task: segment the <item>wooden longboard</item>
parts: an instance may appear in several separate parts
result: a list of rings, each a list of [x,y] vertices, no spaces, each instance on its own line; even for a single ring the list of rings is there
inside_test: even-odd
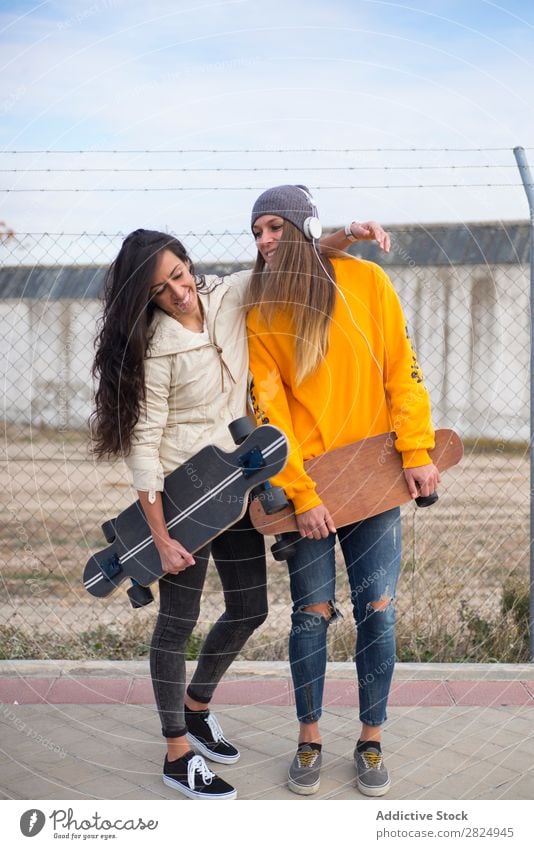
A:
[[[247,510],[249,491],[283,469],[287,461],[288,444],[284,433],[270,425],[262,425],[254,430],[232,453],[213,446],[207,446],[166,477],[162,496],[164,514],[170,536],[178,540],[189,552],[194,553],[240,519]],[[86,590],[94,596],[102,598],[111,595],[124,580],[131,579],[135,586],[146,587],[163,575],[160,557],[155,545],[140,502],[137,501],[103,526],[109,545],[91,556],[85,567],[83,581]]]
[[[341,527],[381,513],[411,500],[402,469],[401,458],[394,445],[395,433],[386,433],[335,449],[304,462],[306,473],[316,482],[316,491],[332,516],[336,527]],[[251,504],[250,513],[254,525],[261,534],[270,535],[297,531],[295,516],[291,506],[271,515],[265,513],[260,500],[255,498]],[[463,455],[463,447],[460,437],[451,429],[440,429],[435,432],[436,447],[429,453],[433,462],[441,472],[458,463]]]

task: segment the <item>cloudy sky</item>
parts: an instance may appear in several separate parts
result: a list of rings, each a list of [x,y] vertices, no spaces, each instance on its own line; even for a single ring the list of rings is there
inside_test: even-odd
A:
[[[19,232],[127,231],[139,226],[196,232],[246,229],[251,203],[262,188],[284,182],[303,182],[312,187],[325,224],[356,218],[376,218],[385,223],[527,218],[525,194],[519,184],[512,147],[523,144],[534,165],[534,111],[533,107],[534,5],[526,0],[451,0],[387,2],[383,0],[295,0],[199,2],[192,0],[118,0],[19,2],[6,0],[0,9],[1,54],[0,99],[2,167],[0,217]]]

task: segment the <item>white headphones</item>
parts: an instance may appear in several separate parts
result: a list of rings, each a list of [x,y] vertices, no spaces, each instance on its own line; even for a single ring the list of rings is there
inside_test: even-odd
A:
[[[322,232],[322,227],[314,200],[310,193],[300,186],[295,186],[303,193],[310,204],[312,208],[312,216],[306,218],[303,224],[303,233],[308,240],[312,241],[320,239]]]

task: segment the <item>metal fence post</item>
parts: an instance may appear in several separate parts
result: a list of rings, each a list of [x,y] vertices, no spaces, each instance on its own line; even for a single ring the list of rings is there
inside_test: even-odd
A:
[[[530,270],[530,421],[530,515],[529,566],[530,578],[529,613],[530,648],[530,660],[534,663],[534,488],[534,350],[534,183],[524,147],[515,147],[513,151],[519,170],[529,205],[530,223],[530,252],[529,256]]]

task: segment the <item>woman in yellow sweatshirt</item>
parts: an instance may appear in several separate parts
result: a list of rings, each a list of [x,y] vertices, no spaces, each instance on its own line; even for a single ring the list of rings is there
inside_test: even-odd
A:
[[[362,729],[354,754],[358,787],[365,795],[382,796],[392,783],[382,757],[380,739],[395,662],[394,598],[400,563],[400,512],[398,508],[338,530],[316,491],[314,483],[304,470],[303,461],[336,447],[391,430],[396,432],[395,449],[401,453],[405,477],[412,496],[431,494],[439,482],[439,473],[427,453],[434,445],[429,398],[407,330],[400,302],[386,274],[377,265],[319,247],[320,226],[313,200],[304,186],[278,186],[263,193],[254,204],[251,223],[259,254],[250,284],[248,325],[252,399],[258,423],[273,422],[287,433],[291,448],[289,464],[273,482],[283,487],[295,508],[300,535],[295,554],[288,561],[293,608],[289,652],[300,729],[297,752],[289,768],[289,788],[305,796],[320,789],[321,741],[319,729],[326,665],[326,635],[328,624],[340,615],[335,604],[335,542],[337,533],[346,564],[357,631],[356,668]]]

